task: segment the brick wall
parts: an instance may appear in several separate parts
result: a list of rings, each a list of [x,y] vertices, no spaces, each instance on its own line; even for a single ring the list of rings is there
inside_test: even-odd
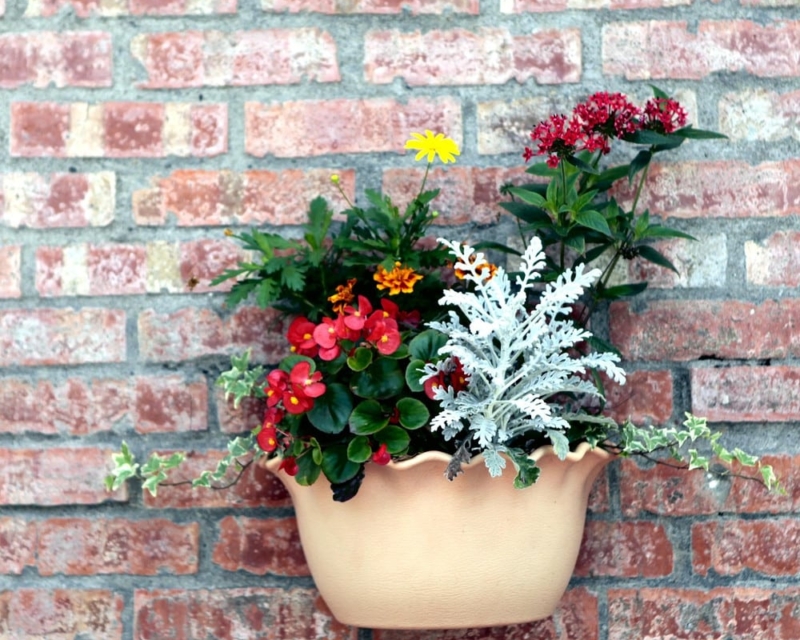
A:
[[[560,640],[723,639],[795,640],[800,637],[800,445],[796,432],[800,398],[798,318],[800,271],[800,21],[794,0],[386,0],[0,0],[0,129],[4,138],[0,176],[0,638],[115,640],[270,638],[344,640],[556,639]],[[655,168],[646,198],[651,209],[703,241],[663,246],[682,271],[680,277],[632,263],[629,274],[655,282],[639,302],[613,305],[607,328],[629,359],[630,388],[614,398],[620,412],[663,423],[694,409],[724,428],[731,442],[765,455],[785,481],[788,496],[767,496],[753,482],[721,482],[626,461],[611,466],[594,491],[584,545],[571,589],[552,620],[501,629],[443,632],[357,631],[334,622],[312,586],[285,490],[265,472],[248,471],[241,483],[223,492],[194,493],[183,487],[163,490],[155,500],[133,488],[108,495],[101,486],[111,452],[124,437],[136,450],[191,448],[189,472],[210,467],[230,434],[252,426],[252,410],[231,411],[212,384],[229,355],[252,345],[259,360],[275,361],[283,347],[274,315],[246,307],[230,312],[205,284],[240,255],[222,233],[225,227],[298,224],[310,198],[322,192],[341,207],[327,180],[335,170],[350,196],[377,184],[396,194],[407,193],[421,171],[401,149],[409,131],[442,129],[464,146],[458,166],[431,174],[430,183],[446,188],[439,205],[450,234],[470,237],[507,234],[510,221],[497,219],[497,186],[520,176],[521,151],[531,124],[597,90],[624,91],[642,101],[651,81],[682,98],[700,127],[722,130],[730,140],[690,143]]]

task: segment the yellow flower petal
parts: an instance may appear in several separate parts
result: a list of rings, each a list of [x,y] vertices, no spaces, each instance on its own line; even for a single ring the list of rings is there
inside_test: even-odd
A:
[[[441,133],[434,134],[431,130],[425,130],[425,134],[411,133],[411,138],[405,144],[404,148],[418,151],[415,157],[415,162],[427,156],[427,162],[431,164],[437,155],[443,163],[455,162],[455,156],[461,155],[457,144],[451,139],[446,137]]]

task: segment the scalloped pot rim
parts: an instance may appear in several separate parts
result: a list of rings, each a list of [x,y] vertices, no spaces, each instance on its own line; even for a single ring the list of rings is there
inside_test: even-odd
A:
[[[400,471],[408,470],[420,465],[432,462],[449,463],[452,459],[453,455],[438,451],[427,451],[406,460],[389,462],[384,468]],[[611,458],[614,454],[599,447],[594,447],[585,441],[578,445],[575,451],[570,451],[564,461],[578,462],[591,452],[602,458]],[[537,462],[547,456],[555,456],[554,448],[550,445],[537,448],[528,456]],[[470,462],[463,465],[464,469],[483,467],[484,454],[478,454],[472,458]],[[263,463],[270,471],[275,471],[282,458],[274,457]]]

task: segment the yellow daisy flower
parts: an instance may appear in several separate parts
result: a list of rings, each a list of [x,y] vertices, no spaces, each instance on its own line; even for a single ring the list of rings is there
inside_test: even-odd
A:
[[[457,144],[451,139],[446,137],[441,133],[434,134],[431,130],[425,130],[425,134],[411,133],[412,138],[405,143],[405,149],[415,150],[418,152],[414,159],[417,161],[427,155],[427,162],[431,164],[437,154],[443,163],[455,162],[455,156],[461,155]]]

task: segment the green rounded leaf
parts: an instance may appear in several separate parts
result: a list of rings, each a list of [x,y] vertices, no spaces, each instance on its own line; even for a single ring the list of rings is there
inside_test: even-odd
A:
[[[343,483],[355,477],[361,468],[361,464],[355,463],[348,459],[347,448],[345,445],[334,445],[327,447],[323,453],[322,470],[328,480],[333,484]]]
[[[411,391],[418,392],[424,391],[424,385],[419,381],[423,374],[423,369],[426,363],[422,360],[417,359],[410,362],[406,369],[405,376],[406,383]]]
[[[353,355],[347,358],[347,364],[350,369],[357,372],[363,371],[365,369],[372,363],[373,353],[371,349],[364,347],[358,347],[355,351]]]
[[[385,444],[389,453],[393,455],[403,453],[408,448],[410,441],[410,437],[406,430],[397,426],[389,425],[374,435],[375,439],[381,444]]]
[[[439,358],[439,350],[447,343],[447,336],[439,331],[431,329],[422,332],[411,341],[409,345],[409,350],[413,359],[425,361],[433,361]]]
[[[288,373],[300,362],[304,361],[309,363],[311,368],[312,373],[316,371],[316,364],[314,360],[309,357],[295,354],[286,357],[280,362],[279,367],[282,370]]]
[[[350,415],[349,422],[351,432],[358,435],[369,435],[381,430],[387,425],[389,420],[380,404],[374,400],[367,400],[357,405]]]
[[[309,486],[317,480],[321,472],[320,461],[315,460],[314,456],[306,454],[297,458],[296,461],[298,468],[298,472],[295,478],[296,482],[302,486]]]
[[[306,414],[313,426],[325,433],[335,434],[343,431],[348,423],[348,419],[353,408],[352,399],[347,387],[339,383],[328,384],[324,395],[316,399],[313,408]]]
[[[375,399],[386,399],[397,395],[405,390],[405,378],[397,361],[384,358],[378,358],[364,371],[355,374],[351,382],[351,390],[357,397]]]
[[[407,397],[400,400],[396,405],[399,413],[399,421],[401,425],[407,429],[412,430],[420,428],[426,424],[430,418],[430,414],[426,406],[420,401],[416,399]]]
[[[370,459],[372,453],[372,449],[370,445],[369,440],[366,436],[357,436],[348,444],[347,451],[348,459],[353,462],[358,463],[363,463]]]

